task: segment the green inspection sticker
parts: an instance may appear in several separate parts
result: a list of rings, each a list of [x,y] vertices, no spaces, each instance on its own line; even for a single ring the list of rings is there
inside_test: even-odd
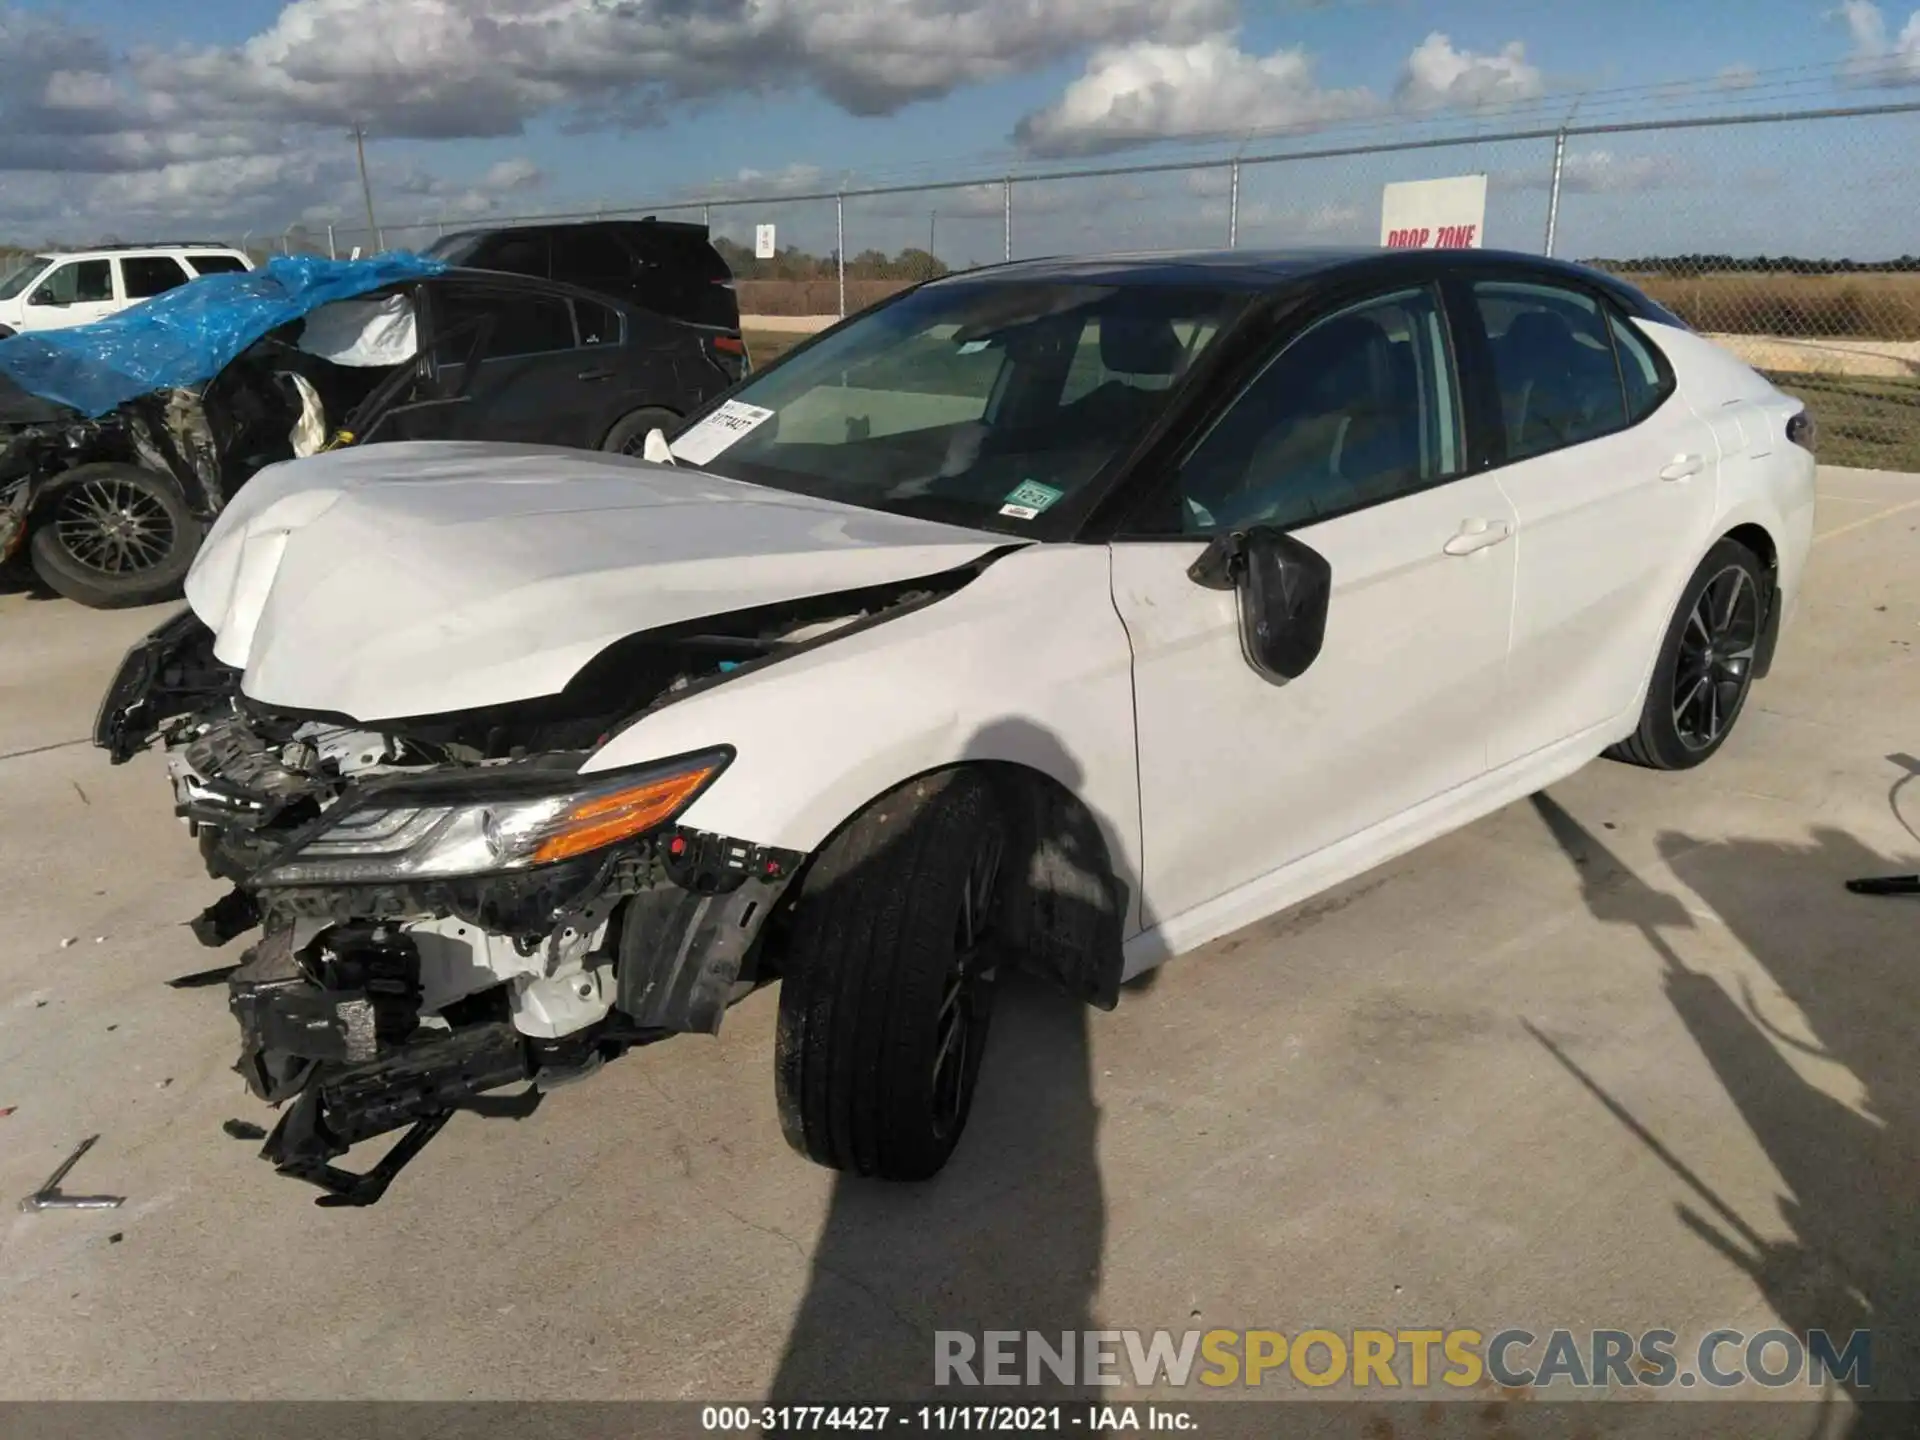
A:
[[[1023,482],[1007,495],[998,513],[1003,516],[1025,519],[1034,519],[1061,499],[1063,491],[1030,479]]]

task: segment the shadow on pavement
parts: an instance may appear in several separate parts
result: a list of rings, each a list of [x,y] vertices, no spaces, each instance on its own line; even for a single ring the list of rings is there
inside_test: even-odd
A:
[[[1870,1385],[1856,1377],[1845,1386],[1855,1401],[1911,1401],[1916,1395],[1915,1345],[1920,1333],[1920,1024],[1920,903],[1847,894],[1846,879],[1904,869],[1838,829],[1816,829],[1807,845],[1755,840],[1700,841],[1676,832],[1659,836],[1659,849],[1673,871],[1710,907],[1803,1017],[1811,1042],[1792,1034],[1779,1002],[1742,985],[1739,997],[1682,961],[1662,931],[1694,924],[1681,900],[1643,883],[1555,802],[1540,794],[1534,806],[1582,876],[1585,900],[1598,919],[1637,926],[1664,962],[1666,995],[1784,1184],[1779,1216],[1793,1233],[1787,1241],[1766,1237],[1543,1034],[1535,1038],[1698,1196],[1700,1206],[1680,1205],[1680,1222],[1748,1276],[1786,1325],[1801,1336],[1823,1329],[1841,1346],[1855,1329],[1872,1331]],[[1844,1067],[1860,1085],[1859,1111],[1810,1084],[1786,1058],[1794,1052]],[[1863,1404],[1847,1434],[1858,1439],[1916,1433],[1910,1407]]]
[[[840,1175],[816,1246],[808,1290],[796,1312],[769,1399],[773,1403],[828,1403],[854,1395],[887,1402],[911,1399],[1053,1401],[1094,1398],[1095,1390],[1061,1384],[1045,1372],[1017,1391],[935,1387],[936,1330],[964,1331],[977,1342],[986,1330],[1036,1330],[1051,1337],[1098,1328],[1092,1314],[1105,1242],[1105,1201],[1097,1154],[1098,1112],[1092,1090],[1088,1005],[1024,974],[1002,975],[978,1089],[965,1133],[946,1170],[929,1182],[903,1185]],[[1079,768],[1053,735],[1023,722],[1007,721],[994,729],[994,753],[1050,760],[1055,772],[1078,776]],[[1079,919],[1091,929],[1102,920],[1090,910]],[[1144,977],[1126,987],[1131,995],[1148,987]],[[1137,885],[1129,874],[1120,878],[1131,894]]]

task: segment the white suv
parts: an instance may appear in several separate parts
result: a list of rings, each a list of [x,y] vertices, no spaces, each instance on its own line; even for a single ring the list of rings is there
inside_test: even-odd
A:
[[[70,327],[98,320],[206,274],[250,270],[253,262],[240,250],[207,245],[143,247],[118,246],[80,252],[29,255],[0,282],[0,338],[10,334]]]

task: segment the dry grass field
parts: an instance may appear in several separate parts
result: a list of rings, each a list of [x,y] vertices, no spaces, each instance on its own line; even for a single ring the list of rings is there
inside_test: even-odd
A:
[[[1718,272],[1692,276],[1622,274],[1625,278],[1701,330],[1720,333],[1859,340],[1920,341],[1920,273],[1808,275],[1758,270],[1750,272]]]

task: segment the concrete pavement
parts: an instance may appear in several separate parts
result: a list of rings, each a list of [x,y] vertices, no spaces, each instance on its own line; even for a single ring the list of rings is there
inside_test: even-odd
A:
[[[948,1175],[908,1190],[843,1181],[792,1156],[781,1140],[771,1092],[772,992],[752,996],[714,1039],[683,1038],[630,1056],[519,1120],[459,1116],[374,1210],[322,1210],[219,1129],[224,1119],[270,1120],[230,1072],[235,1037],[221,991],[164,984],[230,958],[199,948],[184,923],[217,893],[171,815],[155,756],[116,769],[80,740],[120,652],[165,612],[102,614],[16,593],[0,599],[0,1106],[0,1338],[0,1395],[25,1397],[852,1398],[925,1387],[935,1328],[1477,1327],[1874,1328],[1881,1389],[1915,1390],[1920,1267],[1912,1220],[1920,1187],[1920,906],[1845,895],[1845,877],[1920,868],[1920,781],[1888,797],[1920,755],[1920,479],[1828,470],[1805,605],[1729,747],[1704,769],[1671,777],[1606,763],[1334,892],[1174,963],[1110,1014],[1083,1011],[1027,986],[1005,997],[968,1136]],[[103,1135],[68,1187],[129,1196],[121,1212],[25,1216],[11,1209],[84,1134]]]

